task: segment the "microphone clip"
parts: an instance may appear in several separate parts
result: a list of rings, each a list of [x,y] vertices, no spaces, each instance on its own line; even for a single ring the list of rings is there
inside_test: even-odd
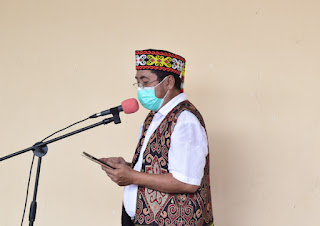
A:
[[[118,107],[114,107],[116,108],[111,108],[110,111],[113,116],[113,120],[115,124],[117,124],[121,123],[121,121],[119,115],[119,111]]]

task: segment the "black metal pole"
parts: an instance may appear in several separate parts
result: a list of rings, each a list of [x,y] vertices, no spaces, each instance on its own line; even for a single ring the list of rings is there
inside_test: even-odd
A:
[[[121,123],[119,116],[119,114],[114,113],[114,117],[105,119],[102,121],[88,126],[77,130],[66,134],[53,139],[49,140],[45,142],[39,142],[37,143],[33,146],[17,152],[0,158],[0,162],[7,159],[21,154],[31,150],[34,152],[34,155],[38,156],[38,162],[36,178],[35,183],[33,200],[30,206],[29,221],[29,226],[33,226],[36,217],[37,205],[36,199],[37,195],[39,179],[41,166],[41,161],[43,156],[46,155],[47,151],[48,151],[47,144],[49,144],[68,137],[79,133],[90,129],[101,125],[107,124],[114,121],[115,123],[116,124]]]
[[[35,182],[34,193],[33,200],[30,206],[29,221],[29,226],[33,226],[33,224],[35,220],[36,216],[37,204],[36,200],[38,188],[39,178],[40,174],[41,164],[42,157],[38,157],[38,162],[36,178]]]

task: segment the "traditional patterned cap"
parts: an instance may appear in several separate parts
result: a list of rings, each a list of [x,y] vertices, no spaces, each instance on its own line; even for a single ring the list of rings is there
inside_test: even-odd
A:
[[[171,72],[179,76],[181,76],[181,90],[179,91],[183,92],[184,79],[185,71],[185,62],[186,64],[185,58],[167,51],[161,50],[153,50],[149,49],[147,50],[135,51],[136,61],[136,70],[155,70]]]

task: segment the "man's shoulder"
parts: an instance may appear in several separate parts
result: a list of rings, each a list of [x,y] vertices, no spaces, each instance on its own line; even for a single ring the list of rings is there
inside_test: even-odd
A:
[[[200,112],[198,110],[189,100],[187,100],[180,102],[176,107],[176,116],[177,120],[179,117],[179,121],[194,123],[200,123],[204,128],[205,126],[204,121],[202,116]]]
[[[188,110],[183,110],[178,116],[178,121],[188,123],[195,123],[200,124],[200,121],[199,120],[194,113]]]
[[[178,111],[176,112],[179,112],[188,111],[193,114],[197,116],[197,117],[200,116],[202,118],[201,114],[195,106],[195,105],[188,100],[186,100],[181,102],[174,108]]]

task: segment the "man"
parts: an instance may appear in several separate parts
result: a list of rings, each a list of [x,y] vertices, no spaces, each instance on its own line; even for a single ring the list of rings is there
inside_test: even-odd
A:
[[[185,58],[167,51],[150,49],[148,50],[136,51],[136,77],[137,83],[133,84],[138,88],[138,98],[143,107],[147,108],[150,112],[140,129],[139,136],[140,138],[134,155],[132,163],[127,163],[121,156],[101,159],[116,169],[103,168],[109,177],[120,186],[126,186],[124,191],[123,200],[122,225],[213,225],[209,170],[209,153],[205,125],[201,115],[197,110],[186,98],[183,89],[185,66]]]

